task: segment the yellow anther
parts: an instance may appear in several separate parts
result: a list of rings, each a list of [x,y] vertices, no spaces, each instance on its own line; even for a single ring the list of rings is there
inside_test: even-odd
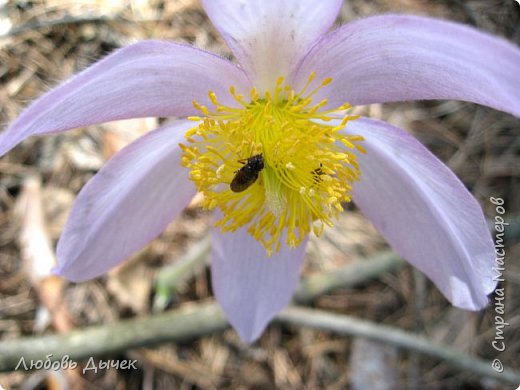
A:
[[[209,114],[209,112],[206,106],[202,105],[201,106],[200,104],[199,109],[202,113],[204,116],[208,116]]]
[[[357,150],[362,153],[365,154],[367,153],[365,148],[363,146],[356,144],[355,146],[356,150]]]
[[[209,91],[208,94],[208,95],[210,99],[213,104],[213,105],[217,106],[218,105],[218,101],[216,95],[213,91]]]
[[[185,134],[185,136],[190,137],[194,135],[198,132],[198,127],[194,127],[194,128],[188,130]]]
[[[321,85],[324,86],[325,86],[331,83],[333,79],[330,77],[328,78],[327,78],[323,80]]]

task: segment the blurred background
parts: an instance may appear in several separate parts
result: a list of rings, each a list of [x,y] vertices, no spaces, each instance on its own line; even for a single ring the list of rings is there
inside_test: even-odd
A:
[[[197,196],[185,212],[156,240],[122,266],[93,281],[75,285],[48,274],[55,261],[53,250],[77,192],[116,151],[158,125],[162,119],[153,118],[109,123],[42,138],[31,138],[0,159],[0,343],[36,335],[66,332],[186,307],[212,299],[207,259],[211,214],[201,209]],[[495,335],[493,306],[478,314],[452,308],[431,283],[409,266],[397,260],[384,269],[329,288],[317,294],[298,299],[309,307],[390,325],[450,346],[466,354],[492,360],[499,357],[503,364],[520,370],[520,242],[520,143],[518,118],[465,102],[437,101],[375,105],[356,108],[359,113],[382,119],[410,131],[451,167],[476,197],[491,220],[497,213],[489,197],[504,198],[508,227],[505,285],[506,351],[499,353],[491,346]],[[274,323],[253,346],[242,343],[231,328],[188,340],[138,348],[94,358],[138,361],[137,370],[63,371],[15,371],[0,373],[0,386],[4,388],[172,389],[511,389],[515,387],[409,350],[294,324]],[[117,48],[147,38],[175,40],[210,50],[231,59],[231,54],[207,18],[198,0],[162,0],[0,1],[0,128],[6,127],[35,97]],[[392,0],[345,0],[337,25],[366,16],[384,13],[401,13],[432,16],[461,22],[518,43],[520,38],[520,6],[512,0]],[[326,229],[323,238],[310,240],[303,277],[326,276],[375,258],[388,250],[387,244],[355,207],[350,205],[334,228]]]

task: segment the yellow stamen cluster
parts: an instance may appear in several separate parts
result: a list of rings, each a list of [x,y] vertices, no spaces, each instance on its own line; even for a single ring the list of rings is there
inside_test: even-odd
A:
[[[363,140],[362,136],[339,134],[348,121],[357,118],[344,113],[352,106],[345,104],[333,110],[322,110],[327,104],[326,99],[313,105],[311,100],[317,91],[330,83],[332,79],[325,79],[315,90],[307,91],[316,76],[313,72],[304,88],[298,93],[285,84],[283,78],[279,78],[274,91],[266,92],[261,96],[254,87],[251,91],[248,101],[231,87],[230,92],[237,103],[237,108],[220,104],[214,92],[209,92],[209,97],[214,107],[213,111],[195,102],[195,106],[203,115],[189,118],[199,123],[185,134],[189,145],[180,144],[183,150],[182,165],[191,169],[190,177],[204,196],[203,206],[209,209],[218,207],[224,216],[216,224],[224,231],[233,231],[246,225],[250,234],[264,245],[269,255],[278,250],[284,237],[289,246],[295,247],[300,244],[311,230],[319,237],[325,225],[332,225],[333,218],[343,210],[342,203],[351,200],[351,184],[359,178],[360,172],[353,149],[365,152],[359,142]],[[264,166],[257,178],[243,192],[232,192],[230,184],[249,158],[257,155],[262,155]],[[339,117],[342,123],[331,125],[330,121]]]

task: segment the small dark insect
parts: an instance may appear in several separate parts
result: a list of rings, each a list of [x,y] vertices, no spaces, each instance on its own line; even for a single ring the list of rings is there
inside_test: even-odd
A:
[[[259,173],[264,167],[264,162],[262,154],[258,154],[243,160],[238,161],[244,164],[239,170],[235,171],[236,174],[231,182],[230,187],[233,192],[241,192],[245,190],[253,184],[257,180]]]
[[[319,167],[315,169],[310,173],[312,173],[314,177],[313,178],[314,183],[317,184],[322,181],[322,180],[321,176],[326,174],[324,172],[322,169],[323,166],[321,162]]]

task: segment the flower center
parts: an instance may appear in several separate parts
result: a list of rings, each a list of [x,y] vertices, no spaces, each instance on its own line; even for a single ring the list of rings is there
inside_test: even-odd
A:
[[[349,121],[358,117],[346,115],[349,103],[332,110],[321,110],[327,103],[326,99],[313,105],[312,100],[317,91],[329,84],[333,80],[325,79],[315,90],[307,91],[315,76],[313,72],[302,91],[296,92],[279,77],[274,91],[267,91],[262,97],[254,87],[248,101],[231,86],[230,91],[237,103],[237,107],[231,107],[220,104],[215,94],[210,91],[209,96],[214,106],[213,110],[194,102],[195,107],[201,112],[201,116],[188,118],[198,122],[197,126],[186,132],[187,145],[180,145],[183,151],[182,165],[191,169],[190,178],[204,195],[203,207],[210,209],[218,207],[224,216],[216,224],[223,231],[234,231],[246,225],[249,233],[265,247],[269,255],[279,250],[283,236],[291,248],[299,245],[312,230],[319,237],[325,225],[331,226],[335,217],[343,210],[342,203],[351,200],[351,184],[359,179],[360,171],[353,149],[365,152],[359,142],[364,140],[362,136],[339,133]],[[332,118],[337,120],[331,125]]]

